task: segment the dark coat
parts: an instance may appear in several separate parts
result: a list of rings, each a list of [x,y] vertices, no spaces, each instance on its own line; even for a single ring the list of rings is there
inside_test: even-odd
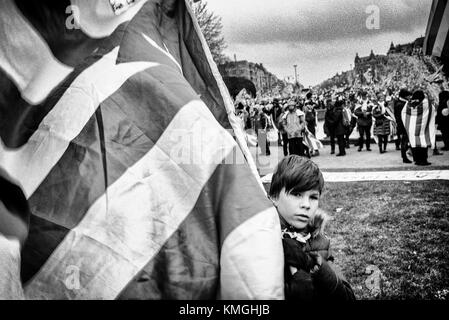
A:
[[[449,131],[449,115],[445,117],[442,113],[443,109],[448,108],[448,104],[447,103],[449,99],[449,92],[447,91],[442,91],[439,96],[439,103],[437,111],[436,120],[436,122],[438,129],[444,131],[444,130]]]
[[[381,114],[381,108],[376,106],[373,110],[373,116],[375,120],[374,130],[373,133],[378,136],[381,135],[390,135],[390,120],[387,119],[384,114]]]
[[[334,113],[335,124],[334,125],[334,131],[336,136],[343,135],[344,135],[346,131],[343,122],[343,107],[341,106],[336,106],[333,111]]]
[[[320,225],[318,232],[311,232],[312,236],[305,244],[285,236],[283,240],[285,260],[284,278],[285,280],[285,292],[286,300],[319,300],[323,299],[344,300],[355,300],[355,296],[349,284],[339,269],[333,263],[334,258],[331,253],[330,245],[330,241],[322,232],[322,228]],[[312,272],[308,271],[314,266],[316,260],[313,258],[320,254],[322,261],[321,267],[316,271]],[[299,270],[292,275],[290,270],[290,266],[293,266]],[[322,225],[323,220],[317,217],[318,224]]]
[[[402,119],[402,111],[406,103],[405,101],[398,99],[397,98],[394,102],[394,114],[397,125],[397,133],[403,135],[401,134],[406,134],[406,132]]]
[[[369,105],[367,110],[366,113],[363,112],[361,107],[356,107],[354,113],[357,117],[357,125],[361,127],[370,127],[372,124],[372,113],[371,115],[372,110],[372,106]]]

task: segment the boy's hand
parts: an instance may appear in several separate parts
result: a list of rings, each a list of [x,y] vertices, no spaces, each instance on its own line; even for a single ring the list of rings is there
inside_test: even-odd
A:
[[[301,269],[308,272],[312,269],[315,264],[314,259],[308,254],[304,252],[302,247],[300,243],[296,240],[288,238],[282,239],[284,249],[285,263],[290,266],[292,266],[298,269]]]
[[[319,253],[315,252],[310,252],[309,255],[313,260],[314,262],[314,266],[311,271],[311,273],[314,273],[318,271],[321,267],[323,260],[322,256]]]

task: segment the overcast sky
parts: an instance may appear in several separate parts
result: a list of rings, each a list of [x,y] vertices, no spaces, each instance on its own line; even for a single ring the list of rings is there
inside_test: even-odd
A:
[[[228,46],[224,53],[233,58],[236,53],[237,59],[261,63],[270,71],[280,78],[294,77],[294,65],[298,64],[298,80],[305,85],[315,85],[339,72],[349,70],[357,51],[360,56],[367,56],[373,48],[375,54],[386,54],[392,41],[396,43],[409,43],[425,33],[432,0],[284,0],[207,0],[208,8],[222,18],[224,35]],[[369,7],[373,5],[379,9],[379,29],[368,29],[366,22],[375,22],[371,18],[374,11]]]

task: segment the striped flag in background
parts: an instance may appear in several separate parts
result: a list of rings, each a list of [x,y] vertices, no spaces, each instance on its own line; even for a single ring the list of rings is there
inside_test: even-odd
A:
[[[448,39],[449,23],[449,8],[447,0],[433,0],[429,17],[428,21],[424,43],[424,54],[428,55],[432,55],[443,58],[449,58],[449,43]]]
[[[401,117],[408,135],[410,144],[412,148],[420,147],[423,148],[435,146],[435,118],[436,112],[434,107],[429,102],[426,98],[422,103],[415,107],[412,107],[410,103],[406,103],[402,111]]]
[[[266,197],[234,115],[232,103],[188,5],[183,1],[142,0],[121,15],[102,22],[101,29],[87,23],[80,23],[80,28],[71,30],[61,26],[67,22],[64,5],[79,5],[82,21],[85,4],[92,12],[106,8],[107,0],[59,2],[47,0],[34,5],[24,1],[5,0],[0,4],[0,167],[22,186],[31,210],[30,231],[22,255],[22,277],[27,298],[35,299],[283,299],[283,258],[279,223],[276,211]],[[56,19],[47,19],[50,11]]]

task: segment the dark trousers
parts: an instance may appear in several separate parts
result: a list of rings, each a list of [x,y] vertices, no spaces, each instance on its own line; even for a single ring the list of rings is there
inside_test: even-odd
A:
[[[378,142],[379,150],[381,153],[385,151],[388,143],[388,135],[378,135]]]
[[[397,135],[397,139],[395,141],[396,149],[399,150],[401,146],[402,136],[403,138],[403,133],[399,133],[398,131]]]
[[[288,156],[288,148],[289,142],[288,135],[287,133],[283,133],[282,136],[283,146],[283,150],[284,156]]]
[[[270,155],[270,147],[269,149],[270,144],[267,138],[267,134],[265,130],[259,130],[258,133],[258,146],[260,146],[262,155]]]
[[[359,134],[360,136],[358,145],[360,150],[361,149],[363,148],[364,141],[365,141],[367,150],[368,149],[370,149],[371,132],[371,126],[360,126],[359,124],[358,128]],[[365,138],[366,140],[364,140],[364,136]]]
[[[408,137],[406,133],[402,133],[400,136],[401,140],[400,139],[401,156],[403,160],[408,159],[407,156],[408,143],[409,143]]]
[[[291,138],[288,140],[289,146],[289,151],[290,155],[297,155],[302,156],[304,155],[304,151],[303,138],[301,137],[299,138]]]
[[[423,164],[427,162],[428,157],[428,153],[427,148],[423,148],[419,147],[420,148],[412,148],[413,158],[416,164]]]
[[[351,134],[352,134],[354,127],[350,126],[349,126],[345,128],[345,135],[344,135],[346,147],[349,148],[349,139]]]
[[[337,135],[337,141],[339,149],[339,154],[345,155],[346,153],[345,149],[346,147],[345,136],[343,135]]]
[[[444,149],[449,149],[449,129],[445,129],[447,128],[440,130],[442,134],[442,138],[444,143]]]
[[[330,138],[331,152],[335,152],[335,142],[336,136],[334,130],[330,130],[329,134]]]

